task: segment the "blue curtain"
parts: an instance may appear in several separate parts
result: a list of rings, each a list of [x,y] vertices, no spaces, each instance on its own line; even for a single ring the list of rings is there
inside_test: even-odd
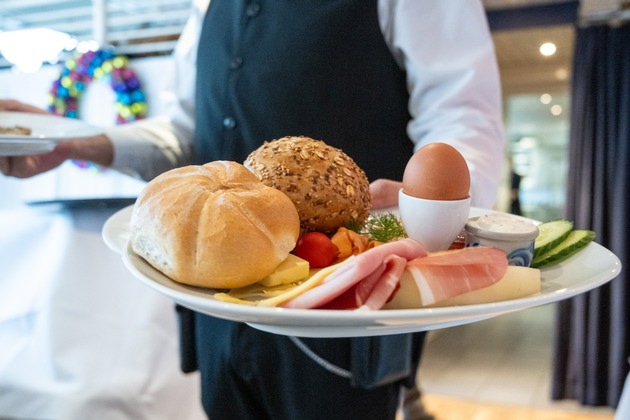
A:
[[[628,360],[630,356],[630,89],[630,25],[615,27],[603,25],[577,29],[573,71],[568,183],[566,217],[575,222],[576,227],[592,229],[597,233],[596,241],[620,257],[623,266],[621,274],[607,284],[591,292],[557,304],[555,331],[552,399],[574,399],[584,405],[616,407],[629,369]]]

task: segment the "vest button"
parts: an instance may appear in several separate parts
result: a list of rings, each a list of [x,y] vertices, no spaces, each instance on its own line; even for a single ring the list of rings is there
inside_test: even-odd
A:
[[[256,3],[252,3],[248,5],[246,9],[246,14],[249,18],[257,16],[260,11],[260,4]]]
[[[236,121],[231,117],[227,117],[223,119],[223,125],[225,129],[230,130],[234,129],[236,126]]]
[[[237,69],[242,66],[243,62],[243,59],[240,57],[233,57],[230,61],[229,65],[231,69]]]

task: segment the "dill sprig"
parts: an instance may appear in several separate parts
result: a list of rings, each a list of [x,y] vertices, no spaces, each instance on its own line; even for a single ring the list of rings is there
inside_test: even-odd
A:
[[[346,223],[344,227],[361,235],[364,224],[355,219],[351,219],[346,222]]]
[[[372,240],[383,242],[390,242],[390,241],[407,237],[406,233],[401,220],[397,215],[391,212],[386,212],[384,213],[377,213],[370,215],[370,216],[361,230],[361,233],[367,233],[371,241]]]

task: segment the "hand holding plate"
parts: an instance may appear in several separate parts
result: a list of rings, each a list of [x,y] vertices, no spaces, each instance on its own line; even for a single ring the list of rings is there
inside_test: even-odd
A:
[[[48,114],[47,111],[38,107],[15,100],[11,99],[0,99],[0,111],[7,111],[20,112],[42,114]]]
[[[376,210],[394,207],[398,207],[398,193],[402,186],[402,182],[386,179],[377,179],[369,184],[372,204],[372,209]]]

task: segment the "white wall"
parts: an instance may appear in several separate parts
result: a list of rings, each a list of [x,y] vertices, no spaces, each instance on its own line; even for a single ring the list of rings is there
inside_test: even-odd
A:
[[[135,196],[144,184],[112,170],[98,171],[94,169],[83,169],[72,163],[68,162],[57,169],[27,180],[18,180],[0,175],[0,208],[19,205],[26,201],[106,197],[128,197]],[[39,72],[32,74],[19,74],[9,70],[0,70],[0,99],[15,99],[44,108],[47,104],[47,96],[53,81],[58,77],[59,66],[45,66]],[[169,73],[166,69],[171,67],[170,57],[153,57],[129,61],[129,65],[136,73],[142,85],[142,89],[146,96],[149,116],[161,114],[160,92]],[[89,85],[81,100],[79,112],[81,119],[100,127],[115,124],[115,96],[105,81],[96,81]]]

